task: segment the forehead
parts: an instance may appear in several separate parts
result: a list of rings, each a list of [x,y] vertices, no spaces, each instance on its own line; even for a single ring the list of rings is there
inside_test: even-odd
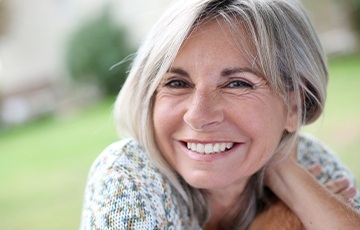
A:
[[[190,40],[195,39],[200,36],[213,37],[223,41],[231,45],[235,45],[239,47],[239,48],[243,48],[248,46],[249,36],[246,32],[243,25],[241,24],[239,20],[234,19],[233,21],[225,21],[225,19],[211,19],[213,20],[205,21],[196,25],[190,32],[185,41],[183,45],[184,45]]]
[[[203,47],[216,46],[211,48],[219,48],[220,50],[229,49],[237,51],[246,58],[250,62],[254,62],[256,55],[256,50],[253,39],[249,31],[241,19],[233,18],[228,19],[220,18],[209,20],[198,24],[192,29],[187,37],[183,43],[181,47],[182,48],[189,43],[197,40]],[[210,38],[214,39],[212,42]],[[211,44],[208,42],[211,41]]]
[[[184,41],[177,55],[173,64],[180,64],[184,61],[189,62],[189,59],[194,60],[192,64],[206,64],[206,61],[212,62],[217,59],[218,65],[231,65],[225,67],[232,67],[242,65],[241,67],[247,67],[251,68],[255,71],[258,72],[252,64],[255,61],[253,53],[249,47],[251,47],[249,40],[249,35],[242,24],[234,20],[233,25],[223,20],[218,19],[204,22],[194,28]]]

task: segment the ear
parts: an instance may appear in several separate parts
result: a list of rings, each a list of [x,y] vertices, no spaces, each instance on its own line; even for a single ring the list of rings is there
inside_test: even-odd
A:
[[[287,132],[292,133],[296,131],[299,127],[299,124],[298,107],[295,95],[296,94],[292,91],[290,94],[289,101],[289,106],[286,123],[285,129]]]

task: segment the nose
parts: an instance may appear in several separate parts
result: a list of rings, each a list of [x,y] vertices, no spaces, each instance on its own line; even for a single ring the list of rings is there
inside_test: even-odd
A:
[[[201,131],[205,131],[215,127],[219,124],[224,120],[224,115],[221,103],[220,97],[214,92],[197,91],[188,98],[188,107],[185,113],[183,118],[186,124],[190,126],[194,130]]]

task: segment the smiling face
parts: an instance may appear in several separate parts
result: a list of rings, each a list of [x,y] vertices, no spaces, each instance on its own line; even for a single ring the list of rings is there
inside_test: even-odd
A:
[[[265,79],[255,72],[232,37],[231,33],[223,22],[212,21],[196,29],[185,42],[169,70],[164,76],[156,92],[153,111],[153,119],[156,141],[159,148],[164,157],[175,170],[192,186],[205,189],[222,189],[243,188],[248,178],[266,164],[274,153],[279,143],[284,130],[293,131],[294,119],[290,119],[283,101],[271,90]]]

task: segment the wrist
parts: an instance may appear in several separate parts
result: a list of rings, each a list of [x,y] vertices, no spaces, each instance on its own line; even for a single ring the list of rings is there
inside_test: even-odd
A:
[[[268,174],[266,178],[266,183],[268,187],[272,190],[275,195],[285,203],[292,209],[300,205],[295,202],[299,199],[294,199],[294,196],[299,193],[299,194],[306,193],[306,189],[303,185],[309,180],[315,180],[303,167],[296,162],[293,158],[289,157],[283,161],[278,163],[274,166]]]

